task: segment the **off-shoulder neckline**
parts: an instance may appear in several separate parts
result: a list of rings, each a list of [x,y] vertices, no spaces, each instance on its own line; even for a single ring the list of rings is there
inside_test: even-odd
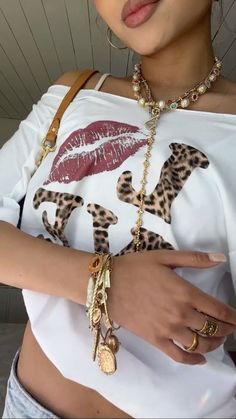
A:
[[[173,112],[168,112],[168,115],[172,114],[173,116],[175,113],[182,114],[186,114],[195,116],[199,116],[201,115],[207,117],[222,119],[224,118],[228,119],[232,119],[236,121],[236,114],[222,113],[213,112],[197,110],[192,110],[176,108]],[[104,96],[105,97],[109,98],[114,98],[118,100],[122,100],[137,105],[137,103],[136,99],[134,99],[123,96],[101,91],[102,90],[90,89],[83,89],[82,87],[78,93],[78,95],[86,93],[90,95]],[[48,90],[49,91],[53,90],[53,88],[58,88],[64,89],[69,92],[70,86],[62,85],[58,84],[54,84],[49,87]]]

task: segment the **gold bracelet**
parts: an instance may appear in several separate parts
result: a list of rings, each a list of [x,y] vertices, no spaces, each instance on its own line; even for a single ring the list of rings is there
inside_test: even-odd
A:
[[[86,311],[89,318],[89,327],[94,333],[94,341],[92,355],[93,362],[98,355],[98,363],[101,370],[105,373],[111,375],[117,370],[117,364],[115,354],[119,348],[119,342],[117,337],[112,332],[120,327],[115,327],[108,313],[107,304],[107,294],[106,289],[110,287],[110,278],[112,267],[112,262],[113,258],[111,254],[96,254],[89,265],[90,278],[89,279],[87,294]],[[104,337],[102,330],[102,324],[103,322],[103,327],[106,331]],[[103,341],[101,343],[100,341],[102,337]]]

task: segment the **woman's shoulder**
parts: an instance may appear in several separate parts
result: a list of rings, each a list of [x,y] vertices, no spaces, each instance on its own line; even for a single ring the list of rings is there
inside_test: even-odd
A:
[[[222,108],[221,112],[226,113],[235,114],[236,116],[236,82],[231,80],[224,77],[221,80],[221,84],[220,84],[218,93],[220,101],[219,99],[218,103],[221,108]]]
[[[84,70],[75,70],[73,71],[69,71],[61,75],[53,84],[56,85],[72,86],[73,84],[83,71]],[[98,73],[93,74],[85,84],[83,87],[84,88],[91,89],[95,87],[95,86],[102,74],[100,72],[96,72]]]
[[[207,96],[202,104],[204,106],[204,110],[211,112],[216,112],[230,114],[236,114],[236,82],[226,78],[222,76],[217,84],[211,93]],[[106,91],[111,93],[129,97],[130,92],[128,92],[127,84],[127,80],[122,78],[110,77],[109,79],[109,83],[106,83]],[[53,84],[56,85],[72,86],[72,85],[83,71],[82,69],[80,70],[68,71],[60,76]],[[87,81],[83,88],[88,89],[93,89],[102,75],[103,73],[97,72]]]

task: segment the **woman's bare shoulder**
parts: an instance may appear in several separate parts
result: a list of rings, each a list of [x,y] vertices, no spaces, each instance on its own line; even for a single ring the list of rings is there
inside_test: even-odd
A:
[[[52,84],[56,85],[59,85],[72,86],[73,84],[82,72],[82,70],[77,70],[73,71],[70,71],[63,74]],[[97,73],[96,73],[92,76],[91,77],[84,86],[84,88],[86,88],[90,89],[94,88],[101,75],[98,71]]]
[[[228,79],[224,77],[223,79],[222,77],[222,97],[225,97],[226,102],[229,104],[229,107],[231,104],[236,114],[236,82],[232,80]]]
[[[211,101],[212,109],[218,112],[224,113],[235,114],[236,116],[236,82],[231,80],[224,77],[221,77],[218,83],[213,91],[213,93],[211,96]]]

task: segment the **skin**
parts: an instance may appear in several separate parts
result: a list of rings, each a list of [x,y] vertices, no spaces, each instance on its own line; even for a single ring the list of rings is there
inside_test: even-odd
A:
[[[210,262],[207,255],[193,252],[157,251],[151,251],[138,254],[129,254],[115,259],[112,280],[112,285],[108,299],[110,316],[114,321],[158,348],[177,362],[188,364],[198,364],[204,360],[204,354],[220,346],[227,335],[231,334],[236,328],[236,310],[216,300],[190,284],[174,272],[173,268],[179,266],[199,268],[208,268],[218,265]],[[121,12],[126,0],[94,0],[98,13],[124,43],[141,55],[143,73],[151,88],[154,99],[168,99],[179,95],[205,77],[212,66],[214,57],[210,32],[211,0],[161,0],[159,7],[151,18],[142,25],[134,29],[127,28],[121,18]],[[42,404],[62,417],[95,418],[100,417],[125,418],[130,416],[122,412],[94,391],[64,378],[42,351],[33,335],[28,322],[23,340],[17,372],[19,379],[26,389]],[[231,113],[236,114],[236,84],[221,76],[209,92],[202,96],[201,100],[191,105],[188,109],[203,110],[208,112]],[[23,238],[23,232],[18,232],[19,248],[29,245],[29,251],[19,255],[20,277],[25,279],[29,270],[29,258],[32,263],[32,273],[29,282],[38,275],[39,269],[37,263],[39,252],[47,252],[40,260],[46,260],[46,254],[50,255],[50,266],[58,267],[59,262],[58,257],[62,262],[65,252],[54,249],[54,253],[49,252],[50,243],[42,243],[42,249],[36,249],[32,238]],[[204,322],[203,312],[218,319],[219,331],[214,338],[199,337],[199,345],[195,353],[185,352],[180,346],[189,346],[192,341],[192,328],[200,329]],[[133,98],[131,77],[121,78],[109,76],[104,83],[101,90],[122,96]],[[75,303],[86,304],[81,296],[86,294],[87,274],[87,259],[83,256],[75,256],[81,268],[76,267],[76,274],[79,270],[86,272],[80,279],[78,293],[71,298]],[[70,72],[60,77],[54,84],[71,85],[78,76],[78,72]],[[93,88],[100,75],[96,75],[90,79],[84,88]],[[47,274],[42,292],[55,293],[47,285]],[[48,273],[50,278],[59,277],[60,271]],[[10,237],[10,233],[5,226],[4,237]],[[12,232],[13,242],[17,242],[16,232]],[[31,255],[24,264],[24,254]],[[22,288],[31,288],[22,283]],[[2,260],[9,260],[8,254]],[[174,345],[173,339],[181,345]],[[36,292],[40,288],[35,284]],[[12,271],[11,277],[16,277]],[[33,253],[35,247],[35,258]]]
[[[156,10],[149,20],[136,28],[128,28],[121,18],[122,9],[127,0],[109,0],[109,5],[106,0],[93,0],[98,12],[102,18],[124,44],[140,55],[142,63],[142,72],[150,87],[154,98],[166,100],[173,97],[177,97],[203,79],[212,67],[214,60],[214,53],[211,38],[211,16],[212,0],[177,0],[161,0]],[[234,104],[236,89],[236,84],[221,76],[211,89],[211,92],[207,93],[202,97],[200,102],[190,106],[189,109],[206,109],[218,112],[228,110]],[[134,97],[130,84],[131,76],[120,82],[120,87],[125,96]],[[230,105],[224,100],[224,108],[221,103],[222,95],[234,96],[230,101]]]

